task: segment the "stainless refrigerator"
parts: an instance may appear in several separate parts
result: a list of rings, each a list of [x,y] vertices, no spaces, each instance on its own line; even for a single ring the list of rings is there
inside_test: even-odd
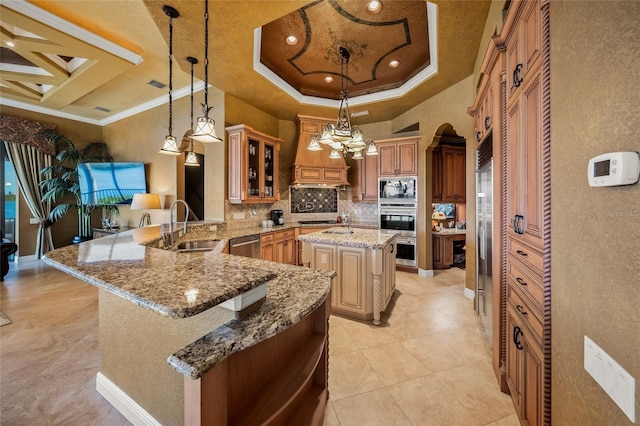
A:
[[[492,195],[493,183],[493,159],[489,158],[484,164],[479,164],[479,168],[476,174],[476,225],[477,229],[476,248],[476,288],[475,301],[476,311],[481,317],[490,342],[492,342],[492,302],[493,298],[492,279],[492,231],[493,209]]]

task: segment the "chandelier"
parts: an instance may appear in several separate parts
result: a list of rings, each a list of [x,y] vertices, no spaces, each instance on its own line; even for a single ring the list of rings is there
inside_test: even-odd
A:
[[[372,139],[364,139],[362,131],[355,126],[352,126],[350,120],[351,114],[349,109],[347,84],[348,78],[348,67],[350,56],[350,52],[344,47],[340,47],[339,50],[341,58],[341,100],[337,120],[335,124],[331,123],[322,128],[320,135],[314,133],[306,149],[313,151],[319,151],[323,150],[322,145],[329,145],[332,149],[329,158],[334,159],[346,157],[346,153],[350,153],[352,159],[359,160],[364,158],[362,154],[366,148],[366,155],[378,155],[377,147]]]

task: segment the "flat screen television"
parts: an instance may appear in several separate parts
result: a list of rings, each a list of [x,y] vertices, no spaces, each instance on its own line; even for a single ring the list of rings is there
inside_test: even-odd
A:
[[[78,163],[78,171],[81,196],[83,204],[92,205],[123,204],[130,204],[135,193],[146,193],[146,184],[144,163],[138,162],[102,162],[100,163]]]

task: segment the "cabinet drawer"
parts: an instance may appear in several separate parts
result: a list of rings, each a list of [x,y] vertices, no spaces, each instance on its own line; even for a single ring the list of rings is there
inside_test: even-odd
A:
[[[542,322],[538,316],[538,312],[529,305],[523,299],[518,293],[513,286],[509,285],[507,288],[509,304],[514,308],[522,322],[527,324],[532,331],[534,332],[539,344],[542,344],[543,328]]]
[[[272,243],[274,240],[274,233],[268,233],[264,234],[261,234],[260,239],[261,244],[270,243]]]
[[[544,294],[543,285],[540,279],[534,274],[529,271],[525,266],[520,263],[520,259],[511,256],[510,260],[507,264],[507,274],[510,284],[521,289],[523,293],[528,294],[537,303],[537,308],[541,310],[544,302]]]
[[[295,234],[295,230],[293,229],[289,229],[287,230],[277,231],[276,234],[276,239],[280,240],[293,239]]]
[[[543,257],[541,253],[527,245],[527,244],[515,238],[511,237],[508,240],[508,253],[530,267],[534,271],[542,276],[544,268],[543,261]]]

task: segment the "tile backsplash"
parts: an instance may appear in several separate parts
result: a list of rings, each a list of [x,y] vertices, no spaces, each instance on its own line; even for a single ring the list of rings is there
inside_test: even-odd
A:
[[[307,188],[291,187],[288,191],[282,192],[282,200],[272,204],[232,204],[225,200],[225,220],[232,226],[258,226],[263,219],[269,219],[270,211],[277,209],[283,210],[285,223],[294,222],[301,220],[335,220],[338,214],[345,212],[349,213],[355,222],[373,224],[378,223],[378,213],[377,204],[361,203],[352,203],[351,198],[351,190],[341,191],[334,188]],[[300,205],[302,211],[298,212],[296,206]],[[311,204],[307,207],[306,202],[313,203],[313,211]]]
[[[338,193],[336,188],[310,188],[290,187],[290,213],[338,213]]]

